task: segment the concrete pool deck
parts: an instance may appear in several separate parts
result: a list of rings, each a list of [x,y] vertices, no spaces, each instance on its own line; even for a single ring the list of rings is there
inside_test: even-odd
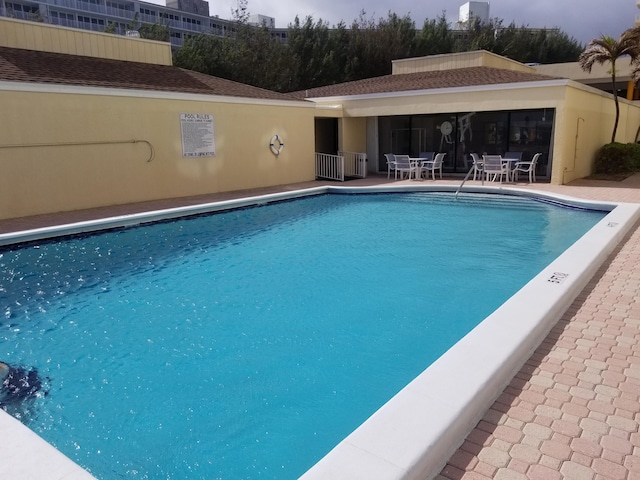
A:
[[[633,271],[640,257],[640,233],[636,225],[605,262],[531,357],[450,460],[437,478],[455,480],[539,478],[544,479],[640,479],[640,345],[640,274]],[[328,184],[322,181],[302,185],[160,202],[4,221],[0,221],[0,232],[4,233],[107,216],[227,199],[242,196],[298,189]],[[566,186],[539,184],[532,187],[522,184],[516,186],[591,200],[640,203],[640,174],[621,182],[578,181]],[[375,177],[361,181],[347,182],[349,186],[387,183],[386,178]],[[442,180],[434,183],[459,184],[459,180]]]

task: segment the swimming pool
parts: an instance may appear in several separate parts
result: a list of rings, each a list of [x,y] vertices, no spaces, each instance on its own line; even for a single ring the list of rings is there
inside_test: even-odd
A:
[[[83,274],[83,278],[82,282],[92,281],[89,274]],[[361,239],[360,240],[359,238],[360,242],[355,242],[356,246],[360,246],[360,243],[366,241],[367,239],[371,240],[371,236],[367,237],[365,237]],[[234,225],[236,230],[243,230],[247,226],[245,225],[239,224],[241,225],[236,224]],[[415,298],[412,294],[410,299],[412,304],[417,304],[419,303],[416,298]],[[326,234],[326,229],[324,232],[321,227],[317,232],[317,236],[319,236],[323,234],[323,233]],[[339,270],[339,267],[335,266],[334,267],[329,269],[332,273],[334,273]],[[246,269],[247,264],[243,265],[241,261],[240,264],[238,268],[247,270]],[[334,278],[330,280],[332,284],[333,283],[339,282],[340,278]],[[417,257],[416,256],[415,252],[410,254],[410,258],[414,259]],[[216,238],[216,242],[225,241],[229,239],[224,239]],[[357,248],[353,251],[356,252],[362,252],[362,248]],[[112,335],[114,336],[109,336],[110,340],[112,338],[118,338],[118,335]],[[255,222],[255,218],[254,221],[250,222],[253,225],[257,224],[256,223],[260,224],[260,222]],[[331,243],[330,238],[327,238],[325,243]],[[142,255],[143,259],[146,253],[143,248]],[[319,223],[316,218],[313,223],[314,225],[318,223]],[[171,251],[175,251],[176,250],[172,245]],[[282,262],[282,259],[286,257],[286,256],[279,257]],[[397,390],[396,386],[392,389],[397,392]],[[97,285],[100,286],[100,281],[97,281]],[[480,252],[480,258],[482,258],[482,252]],[[88,264],[88,266],[92,264],[91,260]],[[394,253],[393,251],[389,253],[392,255]],[[413,264],[418,263],[414,261],[415,262],[410,262]],[[343,330],[345,327],[343,324],[342,326]],[[289,265],[289,269],[293,268]],[[504,300],[504,299],[500,300],[498,301],[500,302]],[[342,302],[343,306],[346,302]],[[283,289],[286,286],[282,285]],[[266,223],[272,223],[272,221],[268,222]],[[421,369],[417,371],[418,374]],[[231,241],[231,244],[233,244],[233,241]],[[301,282],[301,279],[297,280]],[[106,296],[109,293],[105,293]],[[162,352],[162,349],[158,350]],[[338,294],[342,292],[337,292]],[[358,420],[358,424],[359,422],[361,420]],[[424,308],[424,305],[421,307]],[[359,217],[355,217],[353,218],[357,218]],[[298,265],[299,269],[300,265]],[[70,286],[70,288],[72,287],[74,286]],[[238,301],[236,298],[236,302]],[[408,197],[411,198],[411,196]],[[295,267],[295,265],[292,266]],[[403,382],[406,383],[406,381]],[[285,253],[286,255],[286,250]],[[153,347],[148,347],[151,348]],[[411,375],[414,376],[416,375]]]

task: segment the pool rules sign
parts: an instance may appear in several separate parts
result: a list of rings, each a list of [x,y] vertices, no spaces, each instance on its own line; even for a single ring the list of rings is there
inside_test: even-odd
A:
[[[214,121],[213,115],[209,114],[180,113],[180,120],[183,158],[210,157],[215,156],[215,144]]]

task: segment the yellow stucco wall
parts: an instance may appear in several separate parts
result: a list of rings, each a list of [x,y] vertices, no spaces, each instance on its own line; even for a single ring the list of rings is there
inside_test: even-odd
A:
[[[591,174],[595,155],[599,148],[610,141],[614,117],[614,103],[610,96],[585,89],[578,86],[567,87],[565,107],[557,112],[553,157],[554,165],[551,183],[564,184],[578,178],[582,178]]]
[[[618,132],[616,136],[617,141],[623,141],[626,143],[631,143],[636,141],[636,137],[640,132],[640,105],[638,101],[632,102],[622,98],[620,105],[620,116],[624,121],[621,120],[618,127]]]
[[[392,61],[392,74],[402,74],[420,72],[446,70],[481,66],[528,72],[535,72],[533,68],[516,61],[483,50],[478,51],[462,52],[396,60]]]
[[[0,100],[4,118],[11,118],[0,130],[0,161],[3,173],[0,177],[0,219],[157,199],[187,196],[314,180],[314,132],[313,107],[300,102],[257,102],[184,95],[179,100],[139,92],[143,97],[115,95],[107,90],[86,89],[63,93],[0,90]],[[183,158],[179,113],[206,113],[214,115],[216,157]],[[279,157],[272,153],[268,144],[275,133],[286,143]],[[156,152],[151,162],[149,145],[148,141]]]
[[[172,55],[170,43],[89,31],[0,17],[0,46],[25,49],[68,54],[165,65],[172,65]]]
[[[340,119],[339,125],[340,150],[350,152],[366,152],[366,131],[367,125],[366,118],[353,118],[347,117]]]
[[[398,96],[393,94],[366,99],[348,100],[343,102],[344,115],[351,117],[396,115],[427,114],[478,111],[495,111],[515,109],[550,108],[551,104],[563,101],[562,90],[565,84],[563,83],[556,86],[546,87],[530,87],[511,88],[507,91],[499,88],[489,89],[458,89],[444,92],[436,90],[431,93]]]
[[[615,104],[611,95],[572,82],[566,93],[566,108],[561,112],[563,117],[557,120],[557,125],[561,127],[554,146],[554,176],[551,183],[567,183],[576,179],[586,177],[592,173],[596,153],[604,145],[610,142],[615,120]],[[640,105],[619,97],[620,115],[616,136],[616,141],[622,143],[630,143],[635,141],[636,130],[640,124]]]

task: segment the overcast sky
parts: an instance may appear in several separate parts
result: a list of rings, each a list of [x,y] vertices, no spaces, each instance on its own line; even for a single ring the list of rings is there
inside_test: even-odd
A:
[[[534,28],[550,28],[557,27],[583,44],[604,34],[617,38],[625,30],[634,25],[635,17],[640,13],[635,0],[539,0],[530,2],[513,0],[491,0],[490,5],[490,17],[502,19],[506,25],[514,21],[517,26],[525,25]],[[343,19],[348,26],[364,10],[368,17],[378,18],[385,17],[390,10],[400,16],[409,15],[419,29],[426,18],[435,19],[444,11],[451,24],[457,20],[459,8],[465,1],[439,0],[396,0],[392,1],[372,0],[248,0],[248,9],[251,14],[261,14],[276,18],[276,27],[286,28],[298,14],[301,20],[311,15],[316,21],[321,18],[332,26]],[[209,0],[210,14],[226,19],[231,18],[231,10],[237,6],[237,0]],[[165,5],[165,0],[150,0],[154,3]]]

